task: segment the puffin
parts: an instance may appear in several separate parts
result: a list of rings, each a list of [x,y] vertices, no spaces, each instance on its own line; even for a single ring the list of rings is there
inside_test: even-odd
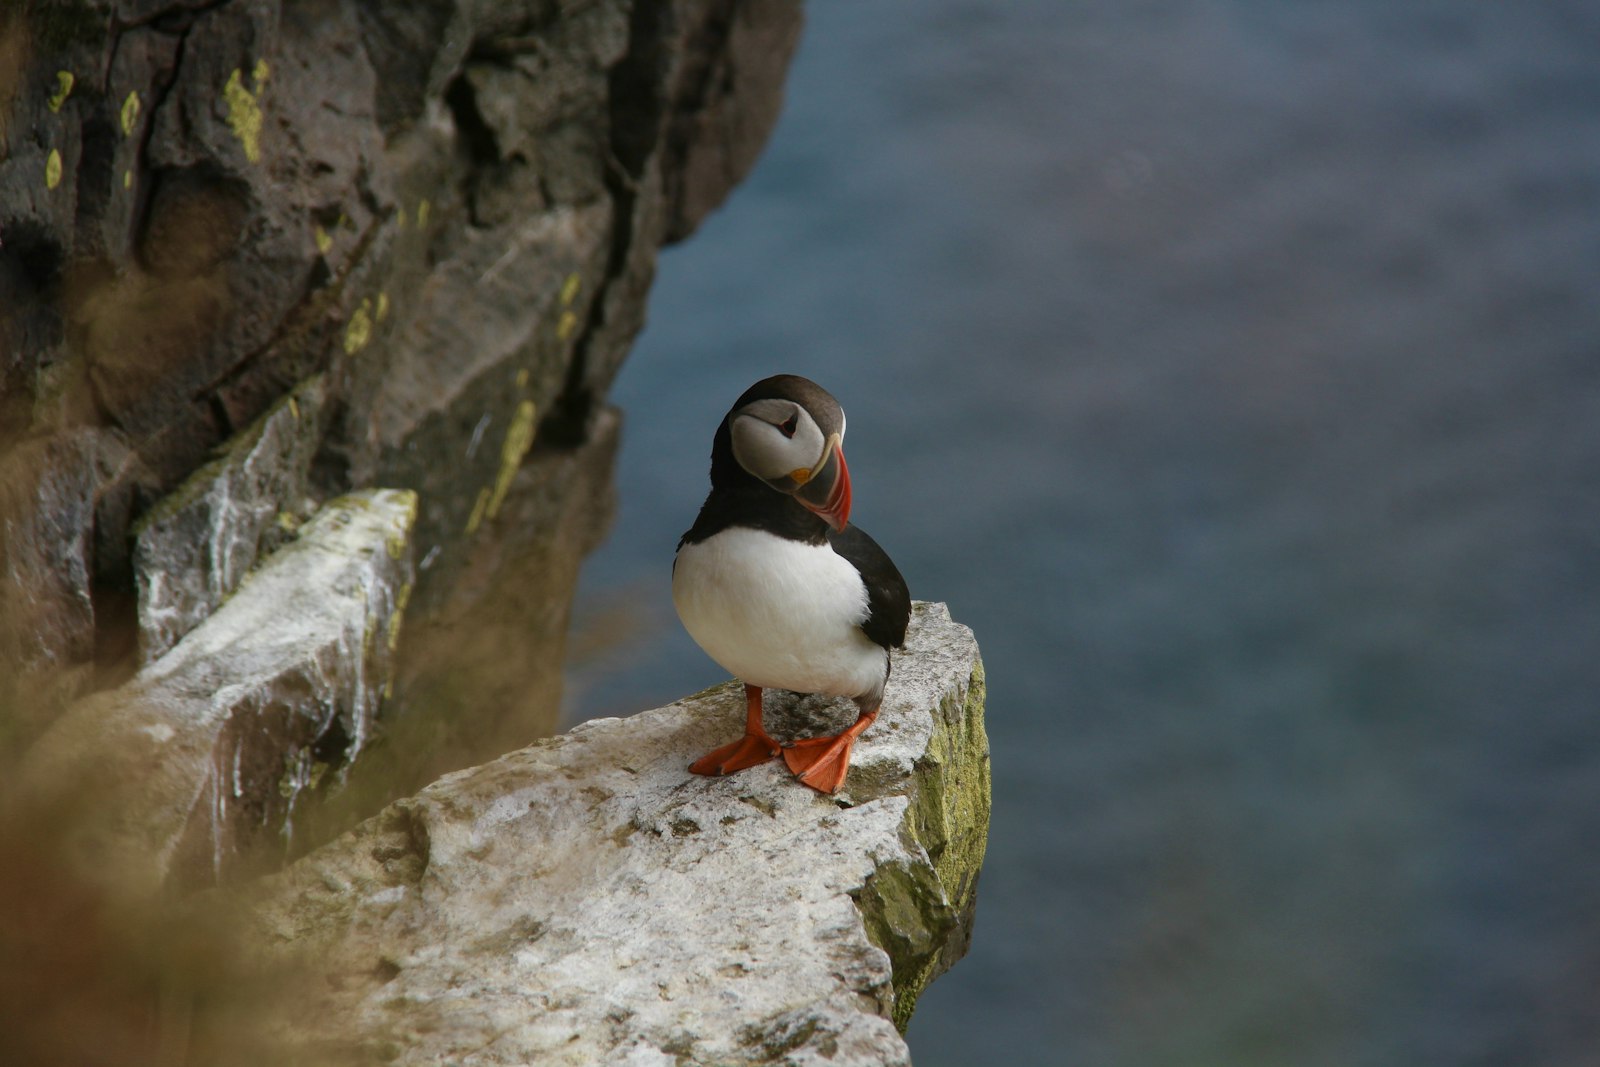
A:
[[[692,526],[679,541],[672,572],[673,603],[687,632],[710,657],[744,684],[746,719],[743,737],[706,754],[688,767],[694,775],[728,775],[782,756],[790,771],[812,789],[831,795],[845,783],[853,743],[876,718],[890,673],[890,650],[903,645],[910,615],[909,587],[885,551],[867,534],[848,522],[853,492],[843,450],[846,417],[837,399],[806,377],[782,373],[759,381],[739,396],[715,432],[711,452],[710,491]],[[860,712],[855,723],[836,735],[779,742],[764,729],[762,695],[767,688],[851,698]]]

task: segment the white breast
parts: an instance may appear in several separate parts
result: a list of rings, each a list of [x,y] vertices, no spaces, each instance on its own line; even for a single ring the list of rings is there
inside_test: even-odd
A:
[[[715,661],[746,684],[838,696],[866,696],[880,691],[887,671],[887,654],[858,628],[867,615],[867,594],[858,572],[827,545],[807,545],[754,529],[733,527],[679,550],[673,574],[673,600],[686,630]]]

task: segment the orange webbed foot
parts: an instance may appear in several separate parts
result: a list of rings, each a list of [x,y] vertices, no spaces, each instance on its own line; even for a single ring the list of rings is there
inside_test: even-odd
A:
[[[746,726],[744,736],[730,744],[719,747],[691,764],[688,770],[697,775],[717,776],[729,774],[765,763],[779,755],[780,746],[764,729],[762,722],[762,688],[746,684],[744,690],[746,701]]]
[[[806,785],[824,794],[832,794],[842,786],[847,776],[853,743],[876,718],[877,711],[876,707],[871,711],[862,713],[856,722],[836,736],[826,736],[795,741],[782,750],[787,766]]]
[[[765,763],[776,757],[781,750],[779,743],[763,732],[759,734],[747,733],[737,741],[720,747],[693,762],[689,767],[690,772],[698,775],[717,776],[729,774]]]
[[[841,788],[847,775],[854,735],[843,734],[798,740],[783,748],[783,754],[786,764],[802,783],[822,793],[831,794]]]

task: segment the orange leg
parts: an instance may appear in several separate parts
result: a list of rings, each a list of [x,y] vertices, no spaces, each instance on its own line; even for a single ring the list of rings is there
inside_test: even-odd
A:
[[[854,724],[836,736],[826,736],[796,741],[782,749],[785,761],[790,770],[798,776],[800,781],[818,791],[829,794],[836,792],[844,783],[848,770],[852,747],[855,740],[875,720],[877,709],[863,712]]]
[[[779,754],[780,746],[764,729],[762,722],[762,688],[746,684],[747,722],[744,736],[734,742],[716,749],[692,763],[689,768],[692,773],[711,776],[726,775],[769,761]]]

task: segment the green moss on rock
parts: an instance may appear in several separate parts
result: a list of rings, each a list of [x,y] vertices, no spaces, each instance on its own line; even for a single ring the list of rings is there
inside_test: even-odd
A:
[[[977,661],[964,693],[951,693],[939,707],[927,752],[916,768],[916,788],[902,824],[902,835],[909,852],[925,852],[931,864],[888,864],[880,868],[856,897],[870,938],[892,959],[895,1001],[891,1017],[904,1034],[922,990],[966,953],[970,940],[978,877],[985,855],[991,804],[990,755],[984,726],[985,682],[982,663]]]

